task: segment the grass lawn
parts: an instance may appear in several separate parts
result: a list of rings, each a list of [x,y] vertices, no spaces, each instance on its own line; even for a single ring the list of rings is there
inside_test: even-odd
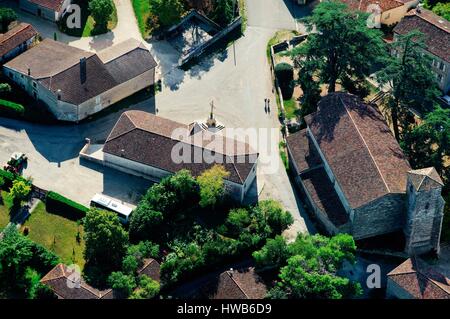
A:
[[[292,99],[283,101],[287,119],[294,119],[299,111],[299,109],[295,100],[292,98]]]
[[[7,192],[3,191],[1,191],[0,210],[0,230],[2,230],[9,222],[10,221],[9,208],[11,204],[7,196]]]
[[[144,38],[148,36],[149,30],[147,30],[147,20],[150,14],[150,2],[147,0],[132,0],[132,3],[141,34]]]
[[[53,252],[61,258],[63,262],[69,264],[74,263],[78,265],[83,269],[85,262],[83,255],[85,244],[82,238],[83,236],[83,226],[78,226],[76,222],[57,215],[48,213],[46,210],[45,204],[41,201],[22,228],[22,231],[25,226],[29,228],[29,233],[28,235],[30,239],[42,245]],[[78,228],[80,229],[80,236],[81,240],[79,244],[76,239]]]

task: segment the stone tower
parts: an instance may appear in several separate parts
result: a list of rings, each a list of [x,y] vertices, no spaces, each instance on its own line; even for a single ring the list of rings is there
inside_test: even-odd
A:
[[[445,202],[441,195],[443,183],[440,177],[435,169],[433,167],[422,169],[409,171],[407,175],[407,215],[404,230],[406,241],[405,251],[410,255],[418,255],[432,251],[439,253],[439,245],[444,207]]]

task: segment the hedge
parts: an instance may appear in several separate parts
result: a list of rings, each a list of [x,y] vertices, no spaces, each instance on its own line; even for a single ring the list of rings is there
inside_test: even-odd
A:
[[[3,189],[7,189],[12,186],[13,181],[18,180],[24,181],[25,182],[30,184],[32,183],[28,180],[19,175],[16,175],[11,172],[0,169],[0,177],[3,178],[4,182],[4,186],[3,184],[2,187]]]
[[[13,112],[14,113],[24,114],[25,110],[24,106],[23,106],[20,104],[15,103],[8,101],[0,99],[0,109],[4,109],[4,110]]]
[[[46,198],[46,207],[48,212],[54,214],[60,215],[64,217],[68,218],[72,220],[78,220],[84,218],[86,213],[90,209],[86,207],[63,196],[55,192],[49,191]]]

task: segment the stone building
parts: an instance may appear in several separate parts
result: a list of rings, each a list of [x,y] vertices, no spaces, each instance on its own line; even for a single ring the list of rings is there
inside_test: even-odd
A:
[[[352,234],[356,240],[368,238],[399,231],[404,231],[407,244],[405,248],[408,253],[422,253],[432,250],[439,251],[439,240],[444,207],[441,192],[443,184],[434,168],[412,171],[399,145],[393,136],[383,117],[375,108],[364,103],[358,97],[345,93],[332,93],[321,99],[316,112],[306,117],[307,128],[288,137],[287,142],[291,171],[307,204],[328,233],[333,234],[343,232]]]
[[[2,34],[0,32],[0,65],[14,58],[20,54],[27,50],[35,44],[38,36],[38,32],[34,29],[32,25],[25,23],[20,23],[12,26],[6,33]]]
[[[19,0],[19,5],[22,10],[43,18],[50,21],[55,22],[59,21],[61,17],[65,14],[72,1],[70,0]]]
[[[7,63],[3,66],[5,75],[21,87],[32,97],[43,102],[55,116],[58,120],[71,121],[79,121],[106,108],[123,99],[154,84],[156,63],[151,54],[143,44],[136,40],[130,39],[99,52],[97,54],[79,49],[50,39],[46,39],[39,44]]]
[[[229,174],[225,179],[225,186],[228,194],[239,201],[243,201],[256,178],[256,173],[258,154],[248,144],[226,137],[219,132],[215,133],[205,130],[197,122],[187,125],[168,120],[143,111],[128,111],[123,113],[111,132],[100,152],[95,156],[89,155],[89,143],[80,153],[81,158],[96,161],[106,166],[134,175],[158,182],[162,179],[183,169],[189,170],[194,177],[217,164],[222,165]]]
[[[373,22],[377,25],[382,25],[391,26],[397,23],[406,15],[408,11],[415,7],[419,4],[419,0],[339,0],[348,5],[349,9],[356,10],[371,13],[373,16]]]
[[[450,86],[450,22],[430,11],[422,8],[417,9],[412,11],[401,20],[393,30],[394,34],[394,42],[398,37],[400,35],[404,35],[416,30],[421,32],[424,36],[425,49],[427,54],[432,58],[432,70],[435,75],[438,86],[442,91],[444,95],[449,94]],[[393,52],[394,56],[398,54],[398,52]]]

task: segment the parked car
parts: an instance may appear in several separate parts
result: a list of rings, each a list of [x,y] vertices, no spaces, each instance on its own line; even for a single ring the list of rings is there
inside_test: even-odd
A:
[[[450,107],[450,96],[448,95],[443,95],[445,96],[439,97],[439,99],[444,105],[444,107]]]

